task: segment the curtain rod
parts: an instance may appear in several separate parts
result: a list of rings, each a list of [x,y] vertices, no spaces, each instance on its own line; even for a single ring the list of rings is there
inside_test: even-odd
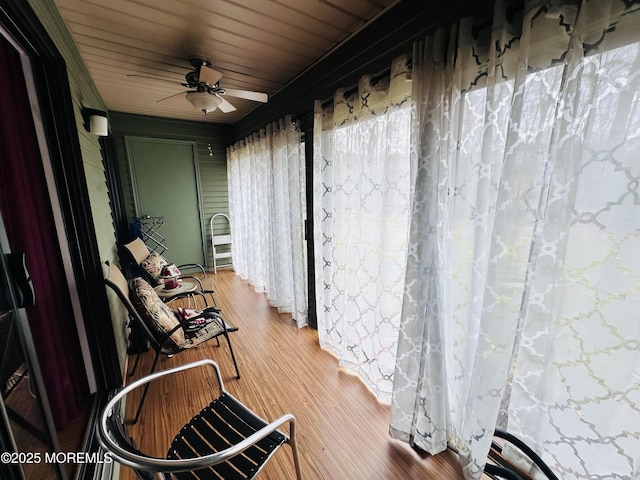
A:
[[[390,69],[389,67],[384,70],[378,74],[371,78],[371,84],[375,86],[376,84],[386,76],[390,75]],[[358,91],[358,84],[352,86],[344,92],[343,96],[347,97]],[[322,101],[322,109],[332,104],[334,100],[334,95]]]
[[[386,77],[390,76],[391,71],[391,67],[388,67],[383,70],[371,78],[371,83],[374,87],[378,82]],[[332,104],[334,100],[333,94],[332,96],[325,99],[321,101],[322,109]],[[356,92],[358,89],[357,83],[344,92],[345,97],[349,96]],[[407,63],[408,68],[412,70],[412,59],[409,59]]]

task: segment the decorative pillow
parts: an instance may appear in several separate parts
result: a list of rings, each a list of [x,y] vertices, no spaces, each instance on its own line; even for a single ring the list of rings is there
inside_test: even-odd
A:
[[[144,269],[148,273],[151,278],[156,279],[159,277],[163,268],[170,263],[161,255],[156,252],[151,252],[146,259],[141,262],[140,267]]]
[[[159,297],[151,285],[143,279],[138,277],[130,281],[129,292],[130,299],[132,303],[149,329],[158,337],[163,337],[172,329],[179,324],[179,320],[174,313]],[[182,329],[177,329],[171,336],[166,346],[170,348],[174,346],[179,348],[183,348],[185,343],[184,333]]]

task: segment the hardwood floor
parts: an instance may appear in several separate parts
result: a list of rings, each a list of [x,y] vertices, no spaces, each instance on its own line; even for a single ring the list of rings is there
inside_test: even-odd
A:
[[[265,296],[256,292],[230,270],[220,270],[216,275],[208,274],[206,281],[214,282],[217,303],[227,320],[239,327],[239,331],[232,334],[232,342],[242,378],[236,379],[226,344],[222,342],[220,347],[213,341],[159,362],[159,370],[209,357],[220,364],[226,388],[266,420],[272,420],[285,413],[293,413],[296,417],[303,475],[306,480],[340,480],[463,479],[456,456],[450,452],[432,456],[419,454],[404,443],[391,439],[388,434],[389,407],[380,403],[358,378],[339,368],[336,357],[318,347],[317,331],[307,328],[297,329],[289,314],[281,314],[269,306]],[[130,426],[130,432],[143,452],[164,457],[172,437],[191,416],[209,402],[207,377],[187,374],[151,387],[138,424]],[[259,475],[260,480],[295,479],[289,446],[284,446]],[[135,377],[146,374],[154,354],[148,351],[141,359]],[[132,480],[136,477],[129,468],[122,466],[120,479]],[[127,403],[128,418],[132,417],[137,403],[133,395]]]

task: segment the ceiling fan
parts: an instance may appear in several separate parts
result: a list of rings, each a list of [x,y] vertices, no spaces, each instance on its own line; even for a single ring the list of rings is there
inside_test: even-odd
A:
[[[212,64],[208,60],[198,59],[191,59],[190,62],[194,70],[188,72],[185,76],[185,82],[173,82],[192,89],[183,91],[158,100],[160,102],[176,96],[184,94],[186,99],[197,109],[207,114],[217,109],[224,113],[234,112],[237,109],[223,97],[227,96],[265,103],[269,100],[266,93],[220,87],[219,82],[224,74],[212,68]],[[127,75],[166,81],[168,80],[138,75]]]

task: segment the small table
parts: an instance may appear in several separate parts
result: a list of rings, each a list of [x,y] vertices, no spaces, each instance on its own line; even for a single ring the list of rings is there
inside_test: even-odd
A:
[[[163,284],[153,287],[159,297],[164,298],[171,297],[179,294],[191,292],[197,289],[197,285],[195,282],[179,280],[179,286],[175,288],[171,289],[165,289]]]

